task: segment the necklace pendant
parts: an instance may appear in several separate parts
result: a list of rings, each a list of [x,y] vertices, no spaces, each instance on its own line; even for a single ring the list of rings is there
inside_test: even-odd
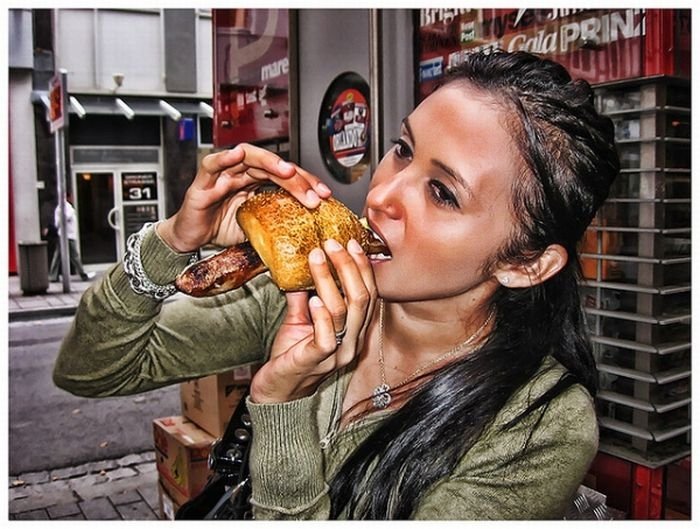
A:
[[[387,407],[391,402],[392,398],[390,394],[390,387],[385,383],[374,388],[372,395],[372,402],[374,407],[378,409],[383,409]]]

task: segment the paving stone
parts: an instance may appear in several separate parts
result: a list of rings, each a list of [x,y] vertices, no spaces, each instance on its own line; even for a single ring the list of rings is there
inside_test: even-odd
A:
[[[135,489],[130,489],[114,494],[109,497],[110,501],[116,506],[142,501],[143,499]]]
[[[75,298],[73,296],[65,294],[61,294],[56,297],[56,299],[63,303],[63,304],[67,306],[71,306],[75,304],[76,302]]]
[[[27,299],[16,300],[19,306],[24,309],[31,309],[42,308],[46,305],[46,301],[42,299],[30,299],[32,298]]]
[[[11,502],[20,499],[29,497],[31,493],[32,489],[31,487],[23,486],[21,487],[14,487],[9,489],[8,496],[8,501]]]
[[[57,481],[44,484],[25,487],[24,490],[29,493],[26,497],[18,498],[10,502],[9,507],[9,512],[14,513],[26,512],[38,509],[43,509],[51,506],[75,502],[76,498],[68,485],[69,481]]]
[[[66,503],[66,504],[51,506],[46,509],[51,519],[63,518],[69,516],[82,513],[76,503]]]
[[[35,472],[20,474],[17,479],[23,481],[27,484],[36,484],[48,482],[50,480],[50,476],[48,471],[41,471],[39,472]]]
[[[84,481],[80,483],[71,482],[72,490],[82,499],[98,498],[103,496],[107,497],[122,491],[142,487],[153,486],[157,486],[157,476],[136,474],[134,477],[126,479],[111,480],[101,483],[90,484]]]
[[[155,461],[155,455],[151,451],[146,453],[138,454],[133,454],[125,456],[117,461],[119,466],[130,466]]]
[[[97,472],[101,472],[102,470],[109,471],[115,469],[119,467],[118,463],[114,460],[103,460],[95,462],[89,463],[88,462],[87,466],[90,473]]]
[[[157,473],[157,465],[153,462],[147,462],[149,463],[144,463],[137,465],[133,467],[138,473],[142,474],[146,474]]]
[[[51,307],[62,307],[66,304],[62,302],[51,297],[47,297],[46,300],[47,305]]]
[[[134,476],[138,474],[138,472],[132,468],[128,467],[121,467],[107,473],[110,480],[118,480]]]
[[[148,486],[142,486],[137,489],[139,493],[154,512],[158,512],[159,508],[159,496],[158,487],[156,483],[152,485]]]
[[[119,514],[109,500],[105,497],[100,497],[79,502],[78,505],[87,520],[119,520],[120,518]]]
[[[84,464],[78,466],[52,470],[51,473],[51,479],[62,480],[69,479],[86,475],[89,471],[89,467],[88,464]]]
[[[154,520],[158,519],[154,513],[146,503],[145,501],[140,501],[140,502],[117,506],[117,510],[123,520]]]
[[[29,511],[16,514],[15,519],[18,520],[49,520],[49,517],[45,509],[39,509],[37,510]]]
[[[80,511],[76,514],[62,517],[58,518],[52,518],[52,520],[60,521],[81,520],[81,521],[86,519],[82,513]]]
[[[69,480],[67,482],[71,488],[71,489],[76,491],[99,484],[104,483],[109,481],[109,477],[105,474],[90,474],[83,476]],[[83,496],[79,494],[81,497]]]

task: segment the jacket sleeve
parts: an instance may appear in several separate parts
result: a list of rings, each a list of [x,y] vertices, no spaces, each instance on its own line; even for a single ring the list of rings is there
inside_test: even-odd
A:
[[[597,451],[598,443],[597,421],[592,399],[581,386],[574,386],[551,402],[538,425],[532,430],[538,416],[537,410],[510,430],[502,431],[492,428],[467,454],[454,474],[436,485],[422,501],[415,515],[416,519],[501,520],[525,520],[562,519],[575,492],[582,481]],[[531,431],[533,435],[525,445]]]
[[[82,297],[72,325],[62,343],[54,369],[53,378],[56,385],[76,395],[95,397],[132,394],[262,361],[267,355],[286,306],[284,297],[266,275],[260,276],[239,289],[215,297],[194,299],[178,294],[174,299],[161,303],[133,292],[121,264],[117,264],[85,292]],[[142,246],[143,266],[150,279],[159,284],[169,284],[186,265],[189,255],[174,253],[151,228],[145,237]]]
[[[250,467],[253,512],[256,519],[328,520],[330,512],[330,501],[324,471],[324,465],[315,413],[315,395],[279,404],[256,404],[248,399],[248,406],[253,426]]]

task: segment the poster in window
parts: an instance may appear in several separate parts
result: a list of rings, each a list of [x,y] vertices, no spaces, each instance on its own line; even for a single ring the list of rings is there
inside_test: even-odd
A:
[[[342,183],[350,184],[358,180],[364,173],[369,163],[370,153],[370,126],[369,87],[367,83],[358,73],[346,72],[335,78],[329,86],[324,96],[319,114],[318,133],[319,146],[324,163],[334,178]]]
[[[287,9],[217,9],[213,10],[214,40],[214,103],[213,140],[216,148],[227,148],[242,142],[256,143],[287,138],[289,133],[289,65],[288,48],[289,18]]]

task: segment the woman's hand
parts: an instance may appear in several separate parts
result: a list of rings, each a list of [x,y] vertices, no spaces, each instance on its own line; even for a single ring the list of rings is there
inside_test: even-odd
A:
[[[158,225],[158,234],[175,250],[183,253],[195,250],[209,242],[222,246],[229,246],[244,241],[244,236],[236,221],[236,210],[260,184],[270,180],[286,190],[307,207],[314,208],[319,204],[321,198],[328,198],[332,192],[317,177],[293,164],[283,160],[277,155],[264,149],[247,144],[241,144],[232,149],[209,155],[204,158],[195,178],[186,193],[182,205],[176,214]]]
[[[352,239],[345,250],[337,241],[329,240],[324,243],[325,253],[318,247],[309,254],[310,269],[315,283],[317,295],[310,298],[307,292],[287,293],[287,313],[273,344],[270,358],[256,374],[251,383],[251,399],[257,403],[285,402],[313,394],[327,376],[352,362],[362,348],[366,332],[372,317],[377,296],[372,268],[367,257],[358,243]],[[342,286],[342,291],[338,288],[330,270],[328,259],[336,270]],[[345,333],[341,343],[336,343],[336,337],[345,328]]]

